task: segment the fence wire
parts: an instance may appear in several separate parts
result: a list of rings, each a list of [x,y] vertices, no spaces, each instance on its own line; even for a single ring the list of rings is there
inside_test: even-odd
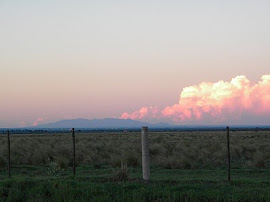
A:
[[[226,167],[227,163],[227,146],[226,131],[196,131],[192,132],[188,131],[174,132],[153,132],[149,131],[149,142],[151,162],[151,166],[158,166],[164,168],[218,168]],[[76,132],[76,160],[78,164],[103,164],[116,165],[124,159],[130,166],[140,166],[141,158],[141,132],[126,132],[90,133]],[[72,162],[72,137],[70,133],[20,134],[10,134],[11,147],[11,165],[42,165],[47,166],[52,162],[66,163],[69,167]],[[270,131],[230,131],[230,145],[232,168],[270,168]],[[7,137],[3,133],[0,137],[0,167],[5,168],[7,164]]]

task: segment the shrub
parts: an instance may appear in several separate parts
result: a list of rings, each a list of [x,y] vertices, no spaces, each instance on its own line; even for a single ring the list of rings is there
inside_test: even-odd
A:
[[[121,158],[119,157],[113,157],[111,161],[111,163],[112,167],[116,167],[120,168],[121,166]]]
[[[140,155],[136,153],[133,151],[127,151],[129,152],[125,152],[124,156],[124,160],[127,164],[129,166],[133,167],[137,167],[139,164],[139,160],[138,160]]]
[[[120,169],[114,173],[112,179],[115,181],[123,181],[128,180],[128,174],[127,170],[124,170]]]
[[[55,162],[58,169],[64,169],[68,167],[69,161],[66,157],[59,156],[55,158],[54,162]]]
[[[114,172],[113,175],[112,179],[115,181],[124,181],[128,179],[128,174],[127,163],[122,160],[121,161],[121,168]]]
[[[259,152],[258,150],[257,152],[255,152],[253,156],[253,160],[255,164],[255,167],[260,168],[265,168],[264,156],[263,153]]]
[[[260,159],[256,161],[255,166],[258,168],[265,168],[265,164],[263,159]]]
[[[152,145],[150,145],[149,151],[150,155],[157,156],[155,155],[160,155],[165,153],[165,150],[163,146],[159,143],[155,143]]]

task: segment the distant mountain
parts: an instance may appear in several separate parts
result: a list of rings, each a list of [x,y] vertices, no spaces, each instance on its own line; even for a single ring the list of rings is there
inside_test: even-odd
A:
[[[147,126],[153,128],[160,128],[171,127],[171,125],[166,123],[151,124],[149,123],[127,119],[122,119],[107,118],[103,119],[95,119],[91,120],[85,119],[79,119],[63,120],[53,123],[44,124],[36,126],[35,128],[139,128],[143,126]]]

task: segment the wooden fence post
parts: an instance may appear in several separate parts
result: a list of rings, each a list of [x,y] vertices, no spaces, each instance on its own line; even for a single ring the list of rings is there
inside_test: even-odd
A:
[[[148,127],[142,127],[141,130],[142,146],[142,164],[143,176],[143,180],[149,181],[150,175],[150,170],[149,153],[148,136]]]
[[[228,181],[231,181],[231,171],[230,173],[231,168],[230,155],[230,142],[229,133],[229,129],[228,125],[226,129],[227,133],[227,144],[228,158]]]
[[[72,132],[73,146],[73,173],[74,177],[76,173],[76,168],[75,153],[75,132],[74,128],[72,128]]]
[[[10,179],[11,175],[11,170],[10,155],[10,132],[11,131],[7,130],[7,134],[8,144],[8,176]]]

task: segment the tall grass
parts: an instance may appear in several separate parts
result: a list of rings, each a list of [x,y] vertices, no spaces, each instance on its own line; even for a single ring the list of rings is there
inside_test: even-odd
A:
[[[150,156],[151,166],[163,168],[173,169],[177,168],[181,169],[204,168],[221,168],[226,166],[227,158],[226,133],[221,131],[213,131],[211,132],[159,132],[149,133]],[[76,158],[78,164],[92,164],[102,168],[102,165],[110,165],[113,167],[121,167],[121,161],[126,162],[128,167],[139,167],[141,164],[141,137],[139,132],[131,132],[129,133],[76,133]],[[49,165],[54,162],[61,167],[72,166],[72,139],[71,134],[57,134],[55,135],[11,135],[11,161],[12,165]],[[231,159],[233,168],[270,168],[270,133],[266,131],[238,131],[236,132],[231,132]],[[0,136],[0,167],[6,167],[7,151],[7,138],[4,136]]]

